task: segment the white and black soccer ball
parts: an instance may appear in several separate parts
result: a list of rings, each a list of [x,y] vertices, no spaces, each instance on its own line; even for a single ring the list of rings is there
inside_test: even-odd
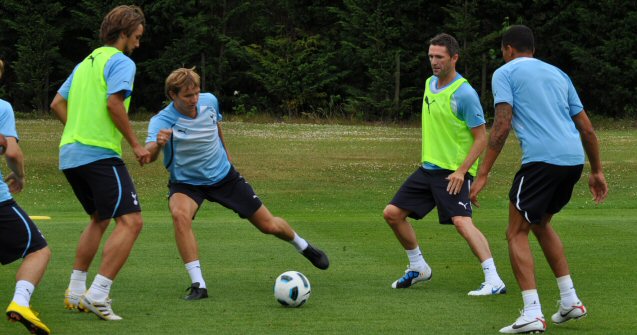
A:
[[[310,296],[311,290],[310,282],[305,275],[297,271],[288,271],[279,275],[276,279],[274,285],[274,296],[277,301],[284,306],[289,307],[299,307],[306,303]]]

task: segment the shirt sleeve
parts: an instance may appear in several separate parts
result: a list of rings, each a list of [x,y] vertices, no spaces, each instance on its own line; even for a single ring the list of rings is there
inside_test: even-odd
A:
[[[158,114],[152,117],[149,123],[148,128],[148,134],[146,139],[146,143],[155,142],[157,141],[157,135],[161,129],[170,129],[174,125],[175,121],[170,118],[167,111],[168,107],[164,110],[163,110]]]
[[[508,76],[506,71],[502,68],[498,68],[494,73],[492,79],[492,89],[494,101],[494,106],[500,103],[506,103],[512,106],[514,106],[512,86],[510,80],[510,76]]]
[[[582,103],[572,82],[570,78],[562,71],[563,76],[566,78],[568,85],[568,93],[569,115],[573,117],[580,113],[584,109]]]
[[[213,102],[213,106],[215,109],[217,113],[217,119],[218,121],[222,121],[223,119],[223,117],[221,113],[220,106],[218,100],[215,96],[213,96],[214,98]]]
[[[459,119],[464,120],[469,128],[474,128],[482,125],[486,123],[483,110],[477,92],[469,85],[465,83],[459,87],[454,94],[453,97],[456,101],[457,107],[457,115]]]
[[[114,54],[107,62],[104,69],[104,74],[107,84],[108,90],[107,94],[110,95],[123,92],[126,99],[132,94],[134,79],[136,71],[136,65],[131,59],[122,53]]]
[[[16,129],[14,112],[11,105],[7,101],[0,100],[0,133],[6,137],[13,137],[18,139],[17,131]]]
[[[65,100],[68,100],[68,96],[70,91],[71,85],[74,75],[74,74],[77,69],[79,65],[78,63],[73,70],[72,72],[59,89],[58,92]]]

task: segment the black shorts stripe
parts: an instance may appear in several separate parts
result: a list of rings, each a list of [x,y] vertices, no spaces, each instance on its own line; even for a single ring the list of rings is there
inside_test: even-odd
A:
[[[122,186],[120,178],[116,168],[113,165],[112,169],[117,182],[118,192],[116,203],[112,212],[111,217],[116,217],[117,209],[118,211],[122,198]]]
[[[574,187],[581,176],[584,165],[568,166],[561,166],[540,162],[533,162],[522,165],[515,176],[513,183],[509,192],[509,200],[528,222],[533,224],[540,223],[543,217],[548,214],[556,214],[570,201]]]
[[[40,250],[48,245],[45,239],[38,228],[29,217],[18,205],[13,199],[11,199],[0,203],[0,264],[8,264],[33,252]]]
[[[77,167],[63,170],[64,174],[72,188],[77,198],[88,215],[92,215],[97,213],[98,219],[103,220],[111,218],[116,218],[129,213],[140,212],[141,208],[135,187],[131,177],[123,161],[118,158],[108,158]]]
[[[26,220],[24,216],[17,210],[15,206],[10,207],[17,214],[20,219],[21,223],[25,226],[25,229],[27,233],[27,241],[25,246],[24,251],[21,256],[22,259],[27,253],[30,247],[32,242],[32,238],[33,234],[32,235],[31,229],[28,222]]]

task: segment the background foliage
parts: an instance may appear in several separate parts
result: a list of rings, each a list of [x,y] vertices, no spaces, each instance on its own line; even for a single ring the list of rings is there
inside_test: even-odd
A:
[[[587,109],[593,114],[615,117],[637,117],[637,3],[632,0],[541,0],[512,2],[499,0],[468,1],[362,0],[308,0],[290,1],[258,0],[252,1],[232,0],[180,1],[172,0],[134,1],[90,0],[3,0],[0,4],[0,55],[9,65],[0,94],[20,112],[46,111],[50,100],[76,64],[99,44],[97,34],[102,17],[117,4],[130,3],[140,5],[146,13],[147,27],[141,46],[132,56],[138,67],[131,111],[157,111],[164,103],[163,80],[173,68],[196,66],[203,78],[204,89],[215,93],[220,99],[224,113],[247,114],[267,113],[279,117],[342,117],[360,120],[408,120],[418,116],[423,85],[430,72],[427,56],[427,41],[438,32],[449,32],[458,39],[462,48],[458,69],[478,91],[488,116],[491,109],[490,76],[502,62],[499,53],[499,33],[507,24],[522,23],[534,28],[537,42],[536,56],[560,67],[571,76]]]

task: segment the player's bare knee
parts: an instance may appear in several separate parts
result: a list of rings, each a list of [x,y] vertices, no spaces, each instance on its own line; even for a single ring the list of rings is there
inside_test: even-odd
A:
[[[47,246],[45,247],[27,255],[26,257],[33,257],[34,259],[38,259],[43,262],[48,263],[50,259],[52,254],[51,249]]]
[[[470,218],[460,217],[452,217],[452,222],[460,235],[465,236],[469,235],[472,231],[476,229]]]
[[[527,239],[528,237],[528,235],[521,234],[521,231],[514,229],[510,229],[509,227],[506,232],[506,238],[509,243],[510,243],[516,239],[518,238],[522,238]]]
[[[126,229],[131,234],[137,236],[141,233],[143,226],[143,220],[140,213],[134,213],[132,214],[124,215],[116,220],[118,226],[121,226]]]
[[[190,225],[192,219],[188,212],[187,211],[178,209],[174,209],[171,211],[172,219],[173,217],[173,222],[175,226],[179,226]]]
[[[141,233],[143,226],[143,220],[137,220],[132,223],[130,227],[131,233],[138,235]]]
[[[392,205],[387,205],[389,206],[386,206],[383,212],[383,216],[386,222],[390,225],[394,225],[398,224],[403,221],[404,218],[402,216],[400,210],[396,207]]]
[[[47,263],[50,259],[52,254],[51,249],[47,246],[43,248],[38,252],[41,252],[42,255],[39,257],[46,258]]]
[[[281,219],[279,218],[273,217],[270,219],[261,221],[257,226],[258,229],[264,234],[272,235],[276,235],[280,231],[280,227],[277,224],[277,219]]]

